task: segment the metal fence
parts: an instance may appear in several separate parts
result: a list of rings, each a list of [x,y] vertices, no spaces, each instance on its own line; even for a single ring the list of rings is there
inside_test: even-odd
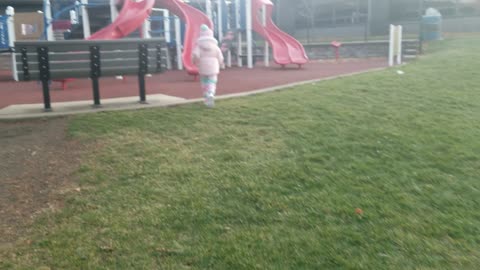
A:
[[[480,32],[480,1],[444,0],[359,0],[299,0],[294,2],[286,0],[275,0],[277,7],[276,17],[277,23],[282,28],[306,44],[329,42],[333,40],[346,41],[370,41],[388,38],[388,24],[403,25],[405,38],[414,39],[419,38],[421,26],[421,18],[427,8],[433,7],[439,10],[443,16],[443,29],[446,34],[453,33],[465,33]]]

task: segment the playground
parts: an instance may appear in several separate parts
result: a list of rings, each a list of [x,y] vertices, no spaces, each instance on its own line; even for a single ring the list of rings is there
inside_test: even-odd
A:
[[[213,111],[197,103],[171,108],[89,114],[56,119],[0,123],[1,138],[0,193],[1,221],[0,269],[98,269],[114,267],[118,269],[335,269],[420,269],[474,269],[479,263],[478,173],[479,169],[480,104],[477,48],[480,38],[447,40],[429,48],[429,53],[416,63],[402,67],[403,76],[393,69],[291,88],[285,91],[218,102]],[[443,71],[450,66],[447,77]]]
[[[147,0],[138,2],[128,1],[109,1],[110,5],[101,5],[94,1],[82,1],[53,12],[50,1],[44,1],[45,30],[41,35],[51,43],[29,43],[30,50],[14,42],[15,36],[10,35],[8,39],[10,46],[17,44],[11,58],[6,55],[1,59],[0,72],[0,94],[4,97],[0,102],[0,115],[4,118],[40,117],[42,109],[50,110],[50,102],[62,104],[70,113],[86,111],[86,105],[79,110],[75,102],[92,100],[91,65],[87,66],[88,52],[78,52],[81,41],[74,44],[56,40],[59,33],[66,37],[78,36],[78,28],[88,44],[94,45],[103,40],[113,40],[133,36],[139,42],[153,38],[162,38],[167,43],[155,65],[165,67],[166,73],[133,76],[140,71],[134,51],[124,51],[130,58],[116,58],[101,60],[102,68],[129,66],[128,71],[119,69],[116,74],[111,70],[98,71],[103,75],[95,79],[93,96],[99,98],[92,103],[100,107],[102,98],[110,105],[102,109],[115,108],[115,100],[107,100],[113,98],[132,98],[138,95],[138,80],[147,81],[142,91],[148,95],[154,95],[150,105],[155,105],[160,93],[168,100],[159,104],[166,104],[173,100],[197,99],[202,96],[196,85],[197,67],[191,63],[192,50],[199,33],[199,26],[203,24],[211,26],[215,31],[225,56],[227,68],[221,74],[218,95],[245,93],[298,82],[328,78],[366,71],[387,66],[387,59],[340,59],[338,49],[342,44],[336,43],[335,61],[309,60],[303,47],[299,42],[275,26],[272,20],[273,4],[269,1],[258,0],[218,1],[207,1],[195,7],[178,0],[165,0],[159,1]],[[100,29],[90,19],[88,7],[94,8],[98,6],[110,8],[111,23]],[[44,64],[37,64],[35,54],[39,46],[48,46],[50,58],[49,70],[35,70]],[[7,10],[7,29],[14,29],[15,10]],[[64,52],[68,43],[78,48],[70,52]],[[122,75],[120,81],[113,76],[105,76],[106,73]],[[124,99],[117,107],[122,109],[125,104]],[[48,79],[40,83],[41,75]],[[66,102],[73,102],[70,110]],[[113,44],[111,54],[117,48]],[[61,49],[55,53],[53,48]],[[252,38],[255,31],[257,38]],[[71,18],[65,21],[67,15]],[[100,52],[105,55],[110,52]]]
[[[355,55],[355,48],[364,47],[361,55],[368,55],[368,46],[374,44],[382,57],[343,58],[345,43],[334,41],[321,45],[328,49],[328,60],[310,59],[302,44],[273,24],[273,2],[265,0],[209,1],[152,0],[134,1],[80,1],[61,5],[45,0],[43,11],[20,15],[11,7],[0,19],[3,49],[0,64],[0,166],[0,269],[340,269],[476,269],[480,263],[480,181],[480,121],[479,34],[442,39],[439,15],[426,16],[429,26],[418,41],[409,42],[424,52],[417,61],[404,63],[405,55],[412,48],[404,46],[402,25],[385,26],[389,41],[350,44],[349,55]],[[227,63],[221,73],[215,106],[203,105],[198,70],[191,57],[194,41],[199,37],[200,23],[213,27]]]

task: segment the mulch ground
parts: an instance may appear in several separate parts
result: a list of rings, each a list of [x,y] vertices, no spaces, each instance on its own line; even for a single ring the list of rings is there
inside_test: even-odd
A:
[[[67,119],[63,118],[56,119],[15,122],[0,122],[0,247],[13,244],[20,239],[22,235],[37,215],[44,211],[54,211],[62,207],[64,196],[68,193],[77,191],[74,172],[78,169],[81,153],[86,149],[78,142],[67,138],[66,131]]]

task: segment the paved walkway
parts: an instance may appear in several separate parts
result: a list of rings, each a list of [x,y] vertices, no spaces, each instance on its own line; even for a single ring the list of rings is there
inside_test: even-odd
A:
[[[243,68],[232,68],[222,72],[218,87],[218,96],[246,93],[257,90],[285,85],[298,82],[328,78],[386,67],[386,59],[371,59],[367,60],[350,60],[339,63],[327,62],[311,62],[302,69],[292,68],[282,69],[274,65],[270,67],[257,67],[251,70]],[[202,97],[198,82],[193,81],[192,77],[181,71],[170,71],[166,73],[147,78],[147,99],[151,105],[162,106],[187,102]],[[41,113],[43,99],[41,85],[37,82],[24,82],[0,81],[0,118],[14,118]],[[81,79],[69,83],[67,89],[62,91],[60,83],[53,83],[51,89],[52,106],[56,114],[66,114],[72,112],[84,112],[93,111],[90,107],[92,96],[91,83],[89,79]],[[100,90],[103,106],[102,110],[124,109],[138,106],[138,82],[136,77],[126,77],[124,81],[111,78],[102,78],[100,82]],[[20,106],[20,104],[31,104]]]

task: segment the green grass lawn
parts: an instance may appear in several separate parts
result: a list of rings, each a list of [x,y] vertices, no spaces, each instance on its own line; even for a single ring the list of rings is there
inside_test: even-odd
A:
[[[404,75],[398,75],[394,69],[299,87],[285,91],[219,102],[214,110],[207,109],[199,104],[172,108],[107,113],[79,116],[71,119],[70,135],[98,147],[85,158],[78,173],[83,192],[71,195],[60,213],[46,214],[36,222],[31,237],[32,245],[18,246],[4,253],[0,268],[34,269],[44,266],[55,269],[478,269],[480,262],[480,52],[480,37],[446,41],[428,47],[429,54],[417,62],[403,67]],[[356,208],[362,209],[364,214],[356,214]]]

